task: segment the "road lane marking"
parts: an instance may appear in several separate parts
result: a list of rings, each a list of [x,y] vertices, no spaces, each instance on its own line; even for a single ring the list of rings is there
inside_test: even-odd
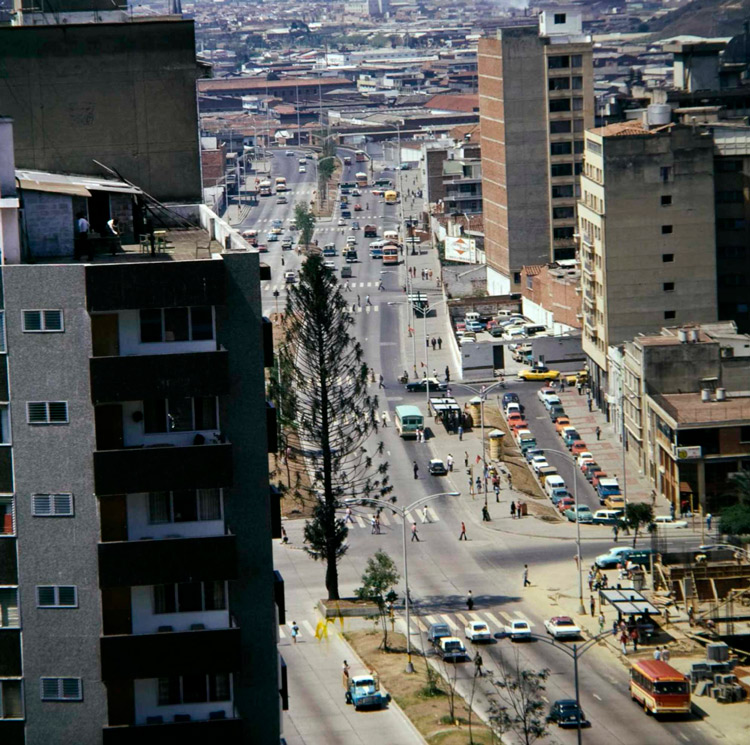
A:
[[[457,631],[459,627],[453,620],[450,616],[443,614],[442,613],[440,617],[444,620],[442,621],[447,624],[453,631]]]
[[[456,617],[462,625],[467,626],[469,622],[465,616],[464,615],[460,613],[455,613]]]
[[[361,516],[357,515],[355,518],[360,527],[365,528],[366,524],[364,520]]]
[[[312,626],[309,621],[305,620],[303,620],[302,624],[312,637],[316,636],[315,635],[315,630]]]
[[[690,739],[683,733],[679,733],[681,738],[687,742],[690,742]]]
[[[430,516],[433,522],[441,521],[440,520],[440,518],[436,511],[432,507],[428,507],[428,513]]]
[[[600,701],[602,701],[602,699],[598,694],[594,693],[593,692],[593,697]]]
[[[534,627],[534,623],[527,618],[523,613],[519,611],[515,611],[514,614],[517,618],[517,619],[526,621],[530,627]]]
[[[504,624],[501,623],[493,614],[489,612],[484,613],[485,618],[490,619],[491,624],[501,629],[504,628]]]
[[[431,626],[439,623],[441,622],[434,616],[430,615],[426,615],[425,618]]]
[[[503,611],[498,611],[499,615],[508,623],[506,624],[510,624],[513,619],[510,616],[507,612]]]
[[[420,632],[425,632],[428,630],[427,628],[421,621],[418,617],[411,616],[411,621],[416,625]]]

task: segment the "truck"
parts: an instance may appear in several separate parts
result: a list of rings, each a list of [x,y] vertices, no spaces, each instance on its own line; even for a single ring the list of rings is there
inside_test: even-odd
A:
[[[377,227],[374,225],[365,225],[363,229],[363,233],[365,238],[370,237],[377,237]]]
[[[523,454],[527,449],[537,447],[537,442],[530,430],[522,429],[515,432],[514,436],[519,447]]]
[[[603,504],[608,497],[621,495],[619,484],[616,478],[600,478],[597,483],[596,490],[601,504]]]
[[[363,708],[384,708],[391,700],[390,694],[385,694],[379,690],[379,684],[375,677],[371,675],[361,675],[359,676],[352,676],[349,681],[345,696],[346,703],[353,705],[356,711],[358,711]]]
[[[260,196],[271,196],[273,192],[272,191],[272,185],[270,179],[265,179],[259,182],[259,192]]]
[[[357,185],[357,187],[362,188],[367,187],[368,181],[366,172],[358,172],[355,174],[355,178]]]

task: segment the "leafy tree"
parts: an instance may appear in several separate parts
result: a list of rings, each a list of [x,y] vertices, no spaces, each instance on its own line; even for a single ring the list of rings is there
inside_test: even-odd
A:
[[[301,202],[296,204],[294,212],[295,216],[295,222],[300,233],[300,241],[306,248],[311,242],[315,227],[316,219],[314,215],[307,204]]]
[[[494,691],[490,699],[489,717],[490,723],[501,735],[511,732],[526,745],[530,745],[548,734],[548,727],[544,712],[546,705],[544,698],[545,683],[549,675],[549,670],[534,671],[523,669],[520,656],[516,651],[513,663],[508,663],[502,655],[499,660],[499,669],[497,678],[491,681]]]
[[[750,534],[750,505],[744,503],[740,503],[724,509],[721,513],[719,527],[722,534],[733,536],[746,535]]]
[[[299,498],[314,499],[313,517],[305,526],[306,550],[311,557],[326,563],[326,584],[329,600],[339,600],[338,562],[346,550],[347,527],[336,512],[344,495],[355,499],[386,498],[392,490],[387,473],[389,465],[374,456],[383,456],[384,444],[370,439],[378,429],[378,398],[368,392],[368,367],[363,358],[361,346],[349,333],[353,320],[333,274],[323,264],[322,256],[310,256],[299,272],[299,282],[289,290],[286,309],[288,343],[279,351],[280,367],[290,371],[287,384],[294,393],[295,423],[303,449],[293,463],[298,475],[293,494]],[[313,475],[311,487],[304,487],[298,472],[303,469]]]
[[[400,578],[393,560],[383,550],[379,550],[368,560],[366,569],[362,576],[362,586],[355,591],[355,595],[359,598],[374,602],[378,607],[381,626],[383,633],[383,639],[380,646],[385,651],[389,651],[388,638],[389,606],[397,600],[397,595],[393,588],[398,584]]]
[[[731,487],[732,494],[737,497],[740,504],[750,504],[750,471],[741,470],[731,474],[729,480]]]
[[[653,508],[650,504],[644,503],[627,503],[625,511],[625,516],[624,521],[628,528],[633,530],[633,548],[635,548],[640,528],[646,528],[651,529],[654,519]]]

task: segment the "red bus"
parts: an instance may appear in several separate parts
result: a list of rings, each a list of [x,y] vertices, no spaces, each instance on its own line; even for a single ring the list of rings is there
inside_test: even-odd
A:
[[[672,667],[668,663],[658,660],[645,659],[634,663],[631,669],[630,691],[632,699],[642,705],[646,713],[659,714],[684,714],[691,712],[691,692],[690,683],[687,676]]]

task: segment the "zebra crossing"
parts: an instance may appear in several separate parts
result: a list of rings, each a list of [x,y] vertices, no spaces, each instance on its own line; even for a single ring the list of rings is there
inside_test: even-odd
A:
[[[533,630],[535,624],[519,611],[507,611],[498,609],[492,611],[472,612],[435,613],[421,616],[411,615],[411,623],[418,628],[420,632],[426,633],[432,624],[446,624],[456,636],[463,637],[465,628],[472,622],[478,622],[485,623],[493,632],[504,631],[504,627],[515,620],[525,620]],[[399,622],[405,628],[405,619],[400,617]]]
[[[370,288],[376,290],[380,283],[377,281],[360,282],[354,281],[345,281],[340,282],[345,292],[350,291],[354,292],[358,289]],[[261,284],[262,292],[272,292],[277,290],[280,292],[285,292],[287,288],[287,283],[282,283],[274,284],[269,282]]]

